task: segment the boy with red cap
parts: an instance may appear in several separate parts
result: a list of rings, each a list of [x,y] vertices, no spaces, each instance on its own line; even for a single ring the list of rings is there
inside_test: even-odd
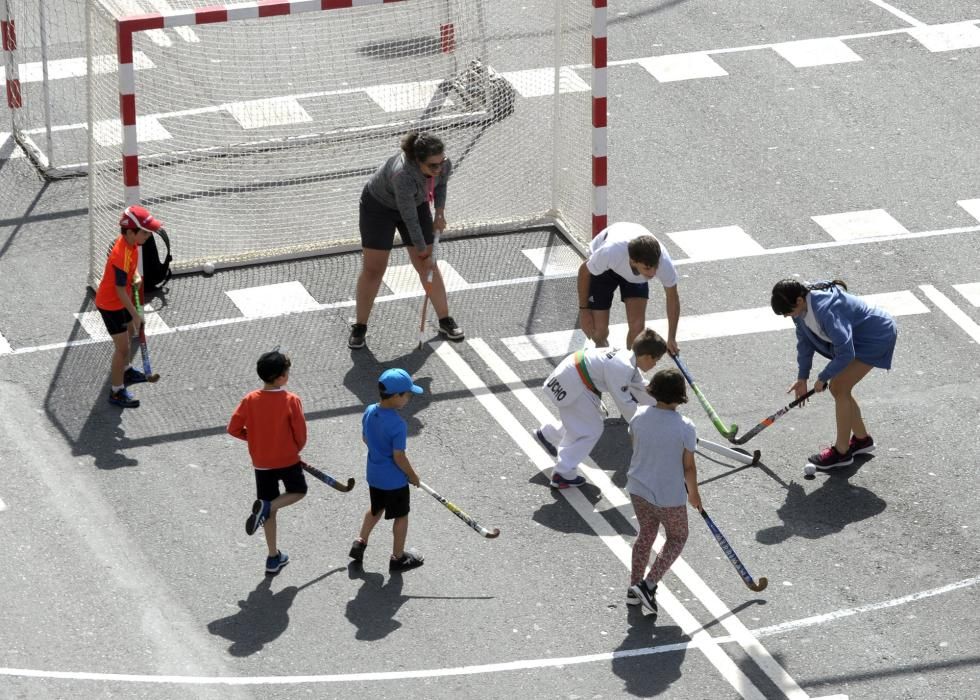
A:
[[[130,365],[130,337],[137,334],[144,320],[133,303],[133,287],[142,283],[137,271],[139,255],[138,248],[144,244],[153,233],[162,229],[162,223],[153,217],[148,210],[140,206],[129,206],[123,212],[120,219],[120,234],[109,254],[103,275],[96,294],[95,302],[114,344],[114,351],[111,363],[111,385],[108,403],[125,408],[139,407],[139,402],[128,389],[128,385],[145,382],[146,377],[144,373]]]

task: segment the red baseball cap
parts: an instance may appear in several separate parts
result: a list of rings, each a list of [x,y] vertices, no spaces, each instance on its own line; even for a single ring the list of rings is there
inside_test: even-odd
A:
[[[137,229],[147,231],[152,233],[157,231],[163,227],[162,222],[154,218],[147,209],[141,206],[135,205],[126,208],[122,214],[120,220],[120,227],[124,229]]]

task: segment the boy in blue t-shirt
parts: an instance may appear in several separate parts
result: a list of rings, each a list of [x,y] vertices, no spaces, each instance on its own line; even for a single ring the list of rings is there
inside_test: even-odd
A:
[[[380,401],[367,407],[362,418],[362,439],[368,447],[366,476],[370,493],[370,507],[365,514],[358,538],[354,540],[348,556],[358,562],[362,561],[370,534],[384,513],[385,519],[393,520],[393,547],[389,565],[389,571],[404,571],[423,565],[423,556],[419,552],[405,548],[410,507],[410,495],[408,484],[418,487],[420,479],[406,456],[407,425],[397,412],[406,405],[413,394],[423,394],[423,389],[413,383],[411,376],[404,369],[388,369],[379,378]]]

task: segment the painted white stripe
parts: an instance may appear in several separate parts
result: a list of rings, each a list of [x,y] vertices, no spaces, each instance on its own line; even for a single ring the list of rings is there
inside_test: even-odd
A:
[[[503,72],[502,76],[509,81],[521,96],[527,98],[533,97],[550,96],[554,94],[554,68],[541,68],[524,70]],[[590,86],[572,68],[566,66],[559,68],[559,94],[590,91]]]
[[[82,77],[87,74],[87,59],[83,57],[52,60],[48,62],[48,77],[50,81]],[[29,62],[18,65],[19,79],[23,84],[43,81],[43,62]],[[93,74],[107,74],[117,72],[119,63],[117,57],[108,55],[93,56]],[[152,61],[142,51],[134,51],[134,64],[135,70],[143,70],[155,67]],[[0,66],[0,83],[5,79],[5,68]]]
[[[756,254],[763,250],[762,246],[753,239],[742,229],[738,226],[727,226],[723,227],[687,231],[673,232],[666,234],[683,249],[690,259],[703,260],[713,260],[739,257]]]
[[[13,351],[11,346],[1,332],[0,334],[0,355],[12,353]]]
[[[980,199],[972,199],[968,200],[961,200],[956,203],[977,220],[980,221]]]
[[[435,343],[437,355],[486,409],[541,471],[549,470],[553,463],[544,451],[504,405],[486,386],[460,356],[445,342]],[[744,698],[764,700],[764,695],[707,633],[692,615],[666,586],[658,588],[658,602],[661,609],[667,612],[684,633],[692,637],[728,683]],[[598,513],[578,489],[569,489],[562,492],[565,498],[606,545],[628,569],[631,565],[631,548],[602,515]],[[733,617],[727,611],[722,620]]]
[[[418,81],[420,82],[401,83],[371,86],[363,88],[364,92],[386,112],[414,111],[423,110],[431,103],[441,81]],[[446,101],[451,104],[451,99]]]
[[[868,0],[872,3],[885,10],[900,19],[914,26],[919,27],[925,26],[925,23],[898,9],[883,0]]]
[[[643,58],[635,61],[661,83],[724,76],[729,74],[708,55],[702,52],[695,52]]]
[[[111,340],[100,313],[98,310],[72,314],[91,339],[97,341],[106,341]],[[154,310],[151,304],[146,304],[144,308],[145,332],[147,336],[168,334],[173,331]]]
[[[980,47],[980,29],[972,22],[959,22],[945,25],[936,25],[910,30],[909,34],[931,52],[941,52]]]
[[[837,241],[869,238],[881,236],[907,234],[909,231],[883,209],[875,209],[816,216],[810,218],[819,225],[832,237]]]
[[[418,273],[412,264],[387,267],[383,277],[383,282],[395,295],[419,295],[424,294],[424,289],[421,284]],[[444,260],[437,260],[436,264],[442,276],[446,291],[457,291],[469,289],[471,285],[459,275],[450,263]]]
[[[0,501],[0,512],[7,510],[7,506],[1,498]]]
[[[931,285],[920,285],[919,289],[942,311],[955,323],[963,329],[972,339],[975,343],[980,343],[980,326],[975,322],[964,312],[947,297]]]
[[[572,246],[560,244],[539,248],[523,249],[522,252],[535,266],[544,275],[569,274],[576,273],[583,261],[582,257]]]
[[[126,153],[133,153],[137,152],[136,144],[171,139],[172,135],[156,118],[149,116],[136,118],[136,143],[132,142],[132,138],[127,139],[127,148]],[[93,137],[101,146],[115,146],[123,143],[123,127],[119,119],[99,121],[93,127]]]
[[[792,320],[774,314],[771,308],[767,306],[747,309],[696,315],[682,316],[678,326],[678,342],[793,329]],[[563,357],[585,345],[586,339],[581,330],[575,329],[511,337],[501,339],[518,361],[527,361],[545,359],[551,357]],[[894,316],[901,316],[928,313],[929,309],[909,290],[897,292],[863,296],[864,300],[871,305],[884,309]],[[657,319],[647,321],[647,326],[664,336],[667,332],[667,319]],[[628,324],[615,324],[610,326],[610,337],[625,337]]]
[[[954,288],[971,304],[976,307],[980,307],[980,283],[970,283],[968,284],[953,285]]]
[[[861,61],[861,57],[840,40],[835,38],[822,38],[781,43],[773,45],[773,50],[797,68]]]
[[[245,318],[256,318],[283,315],[300,312],[317,310],[321,307],[298,280],[289,282],[227,291],[225,293],[239,309]]]
[[[282,125],[312,122],[312,118],[294,97],[278,97],[225,104],[226,109],[237,122],[246,130]]]

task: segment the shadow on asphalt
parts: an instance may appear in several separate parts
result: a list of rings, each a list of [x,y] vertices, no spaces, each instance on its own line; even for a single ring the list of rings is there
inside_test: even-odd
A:
[[[628,633],[615,652],[611,665],[612,671],[624,681],[624,693],[632,697],[657,697],[667,692],[673,682],[679,679],[686,652],[684,647],[674,650],[649,653],[650,647],[686,643],[690,639],[675,625],[659,625],[642,612],[639,606],[627,606]],[[633,650],[647,653],[627,654]]]

